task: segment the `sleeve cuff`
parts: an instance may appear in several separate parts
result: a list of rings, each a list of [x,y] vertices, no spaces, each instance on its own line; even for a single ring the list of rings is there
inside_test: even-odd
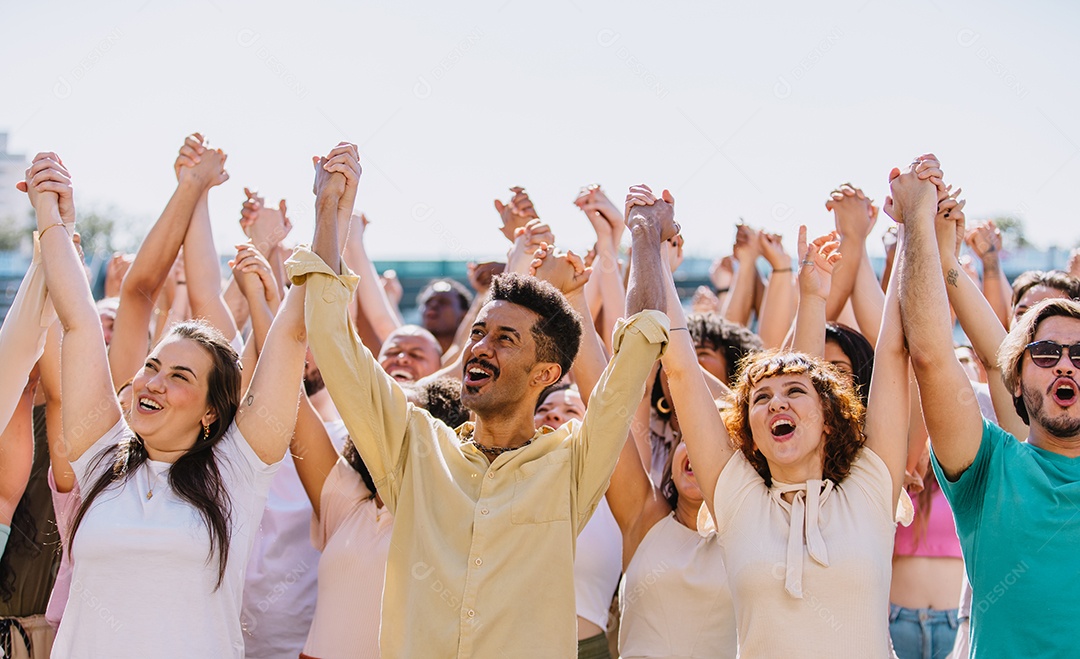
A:
[[[326,275],[341,282],[351,296],[355,291],[360,278],[349,270],[342,259],[341,264],[342,273],[334,273],[323,260],[306,246],[299,246],[284,264],[286,275],[292,283],[297,285],[306,283],[310,275],[319,274]]]
[[[662,357],[667,347],[670,321],[665,313],[655,310],[643,310],[626,319],[620,319],[617,323],[613,337],[613,345],[615,352],[619,351],[628,331],[643,338],[650,344],[660,344],[660,351],[657,358]]]

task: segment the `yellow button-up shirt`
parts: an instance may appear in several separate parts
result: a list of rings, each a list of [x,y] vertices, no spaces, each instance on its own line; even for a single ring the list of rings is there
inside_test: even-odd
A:
[[[386,374],[358,338],[346,309],[358,280],[352,273],[336,274],[314,253],[302,248],[287,262],[288,274],[295,283],[307,283],[305,308],[309,342],[327,387],[385,504],[395,517],[384,590],[380,642],[383,657],[567,658],[576,656],[576,620],[573,575],[575,540],[604,494],[652,366],[667,344],[668,317],[657,310],[640,313],[617,326],[614,342],[616,353],[595,389],[583,421],[538,431],[529,445],[489,461],[474,445],[462,443],[458,433],[408,402],[397,382]],[[467,437],[473,428],[466,423],[458,432]]]

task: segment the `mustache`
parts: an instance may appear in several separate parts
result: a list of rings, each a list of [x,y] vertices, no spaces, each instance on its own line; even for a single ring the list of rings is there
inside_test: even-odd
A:
[[[467,375],[468,370],[473,364],[490,371],[493,379],[497,378],[500,372],[499,368],[487,361],[479,359],[474,359],[469,361],[465,364],[464,371]]]
[[[1065,380],[1069,381],[1077,391],[1080,394],[1080,386],[1072,377],[1066,376],[1060,376],[1054,380],[1048,388],[1046,392],[1047,395],[1052,395],[1054,390],[1056,389],[1060,381]]]

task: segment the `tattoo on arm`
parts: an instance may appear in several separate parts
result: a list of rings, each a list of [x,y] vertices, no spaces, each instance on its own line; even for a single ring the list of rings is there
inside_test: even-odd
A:
[[[958,287],[958,271],[955,269],[950,269],[947,274],[946,279],[948,284],[954,287]]]

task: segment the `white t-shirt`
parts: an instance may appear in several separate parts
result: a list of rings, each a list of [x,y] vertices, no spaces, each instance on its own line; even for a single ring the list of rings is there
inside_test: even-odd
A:
[[[241,618],[245,639],[245,655],[247,659],[295,659],[303,648],[315,613],[317,590],[317,569],[321,554],[310,542],[310,527],[313,510],[292,458],[287,456],[273,480],[246,570]],[[340,452],[348,432],[341,421],[324,424],[336,450]]]
[[[595,511],[577,538],[574,565],[575,598],[577,615],[607,631],[611,604],[619,583],[622,571],[622,534],[605,498],[602,498]]]
[[[222,480],[231,502],[229,557],[222,585],[215,590],[218,574],[217,555],[210,556],[210,534],[197,510],[172,492],[166,473],[171,464],[147,460],[124,483],[100,493],[83,519],[74,538],[72,554],[73,571],[69,599],[52,651],[53,658],[137,658],[244,657],[244,641],[239,623],[244,572],[254,536],[277,465],[266,465],[254,452],[233,423],[214,450]],[[132,433],[122,419],[71,465],[82,492],[88,492],[101,473],[112,466],[109,460],[96,461],[97,455]],[[153,498],[146,497],[152,487]]]

